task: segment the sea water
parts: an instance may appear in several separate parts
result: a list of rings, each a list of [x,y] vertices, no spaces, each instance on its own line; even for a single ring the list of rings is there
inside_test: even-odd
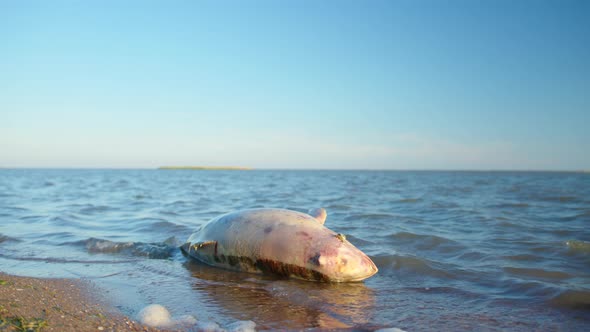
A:
[[[131,316],[147,305],[156,303],[165,306],[174,316],[191,315],[199,321],[223,326],[239,320],[254,321],[258,329],[346,328],[361,329],[398,328],[408,331],[437,330],[459,331],[482,330],[524,331],[537,330],[584,330],[590,326],[590,173],[528,172],[345,171],[311,171],[259,170],[245,171],[0,169],[0,270],[11,274],[41,277],[72,277],[93,280],[123,312]],[[328,212],[326,226],[341,234],[372,258],[380,272],[364,282],[343,284],[318,283],[222,270],[200,264],[184,256],[178,248],[189,235],[213,217],[235,210],[266,207],[286,208],[301,211],[323,206]]]

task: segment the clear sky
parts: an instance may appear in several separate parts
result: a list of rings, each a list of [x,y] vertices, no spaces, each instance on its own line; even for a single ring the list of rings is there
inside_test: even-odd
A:
[[[555,0],[377,1],[48,1],[1,0],[0,5],[0,167],[154,167],[164,165],[232,165],[265,168],[410,169],[509,169],[590,170],[590,1]]]

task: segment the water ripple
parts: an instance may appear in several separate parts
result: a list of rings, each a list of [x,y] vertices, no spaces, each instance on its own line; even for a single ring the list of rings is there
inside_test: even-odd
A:
[[[571,274],[559,271],[552,271],[543,269],[529,268],[505,267],[504,271],[509,274],[526,278],[538,279],[557,280],[561,280],[568,279],[574,277]]]
[[[0,233],[0,244],[4,242],[20,242],[20,240],[16,238],[4,235]]]
[[[564,291],[552,298],[551,297],[550,303],[556,306],[561,307],[575,309],[582,309],[588,311],[590,310],[590,290],[573,290],[569,289]]]
[[[127,254],[128,255],[159,259],[166,259],[171,257],[178,249],[178,247],[169,245],[168,243],[152,243],[130,242],[118,242],[95,238],[88,238],[90,239],[72,242],[65,242],[60,245],[65,245],[84,246],[89,253]]]
[[[162,172],[154,170],[0,170],[0,255],[3,271],[17,274],[60,275],[66,268],[82,275],[112,275],[114,283],[139,291],[179,312],[194,314],[194,307],[219,317],[231,312],[247,320],[257,316],[262,326],[280,326],[293,317],[302,317],[301,329],[317,327],[318,314],[332,313],[355,329],[368,330],[394,323],[410,331],[427,329],[470,330],[583,330],[590,322],[588,307],[590,252],[590,175],[574,173],[492,172],[273,171],[229,172]],[[197,227],[214,217],[235,210],[254,207],[287,207],[300,211],[323,206],[328,212],[327,227],[342,233],[375,261],[380,270],[377,275],[357,285],[332,285],[304,284],[289,280],[278,281],[250,275],[237,277],[227,271],[207,268],[207,273],[193,273],[195,268],[177,248]],[[313,310],[303,305],[295,305],[281,293],[310,296]],[[359,299],[358,321],[341,314],[354,299]],[[294,316],[275,316],[277,298]],[[350,288],[361,289],[359,295],[346,299],[337,295]],[[219,287],[191,287],[207,278],[215,280]],[[232,293],[226,289],[239,289],[241,305],[237,310]],[[248,285],[265,285],[254,293],[242,284],[246,278]],[[332,289],[329,297],[318,298],[325,289]],[[152,285],[170,285],[163,289]],[[195,300],[204,305],[195,307]],[[269,315],[255,316],[264,311]]]

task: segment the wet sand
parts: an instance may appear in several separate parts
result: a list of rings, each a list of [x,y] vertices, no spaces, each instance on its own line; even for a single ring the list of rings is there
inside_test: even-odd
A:
[[[0,331],[146,331],[165,331],[144,326],[120,313],[114,308],[108,305],[106,300],[99,295],[101,291],[89,282],[73,279],[42,279],[7,275],[0,272]]]

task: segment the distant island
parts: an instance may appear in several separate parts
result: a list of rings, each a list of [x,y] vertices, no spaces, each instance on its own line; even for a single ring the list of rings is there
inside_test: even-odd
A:
[[[248,167],[230,166],[162,166],[157,169],[162,170],[251,170],[253,169]]]

